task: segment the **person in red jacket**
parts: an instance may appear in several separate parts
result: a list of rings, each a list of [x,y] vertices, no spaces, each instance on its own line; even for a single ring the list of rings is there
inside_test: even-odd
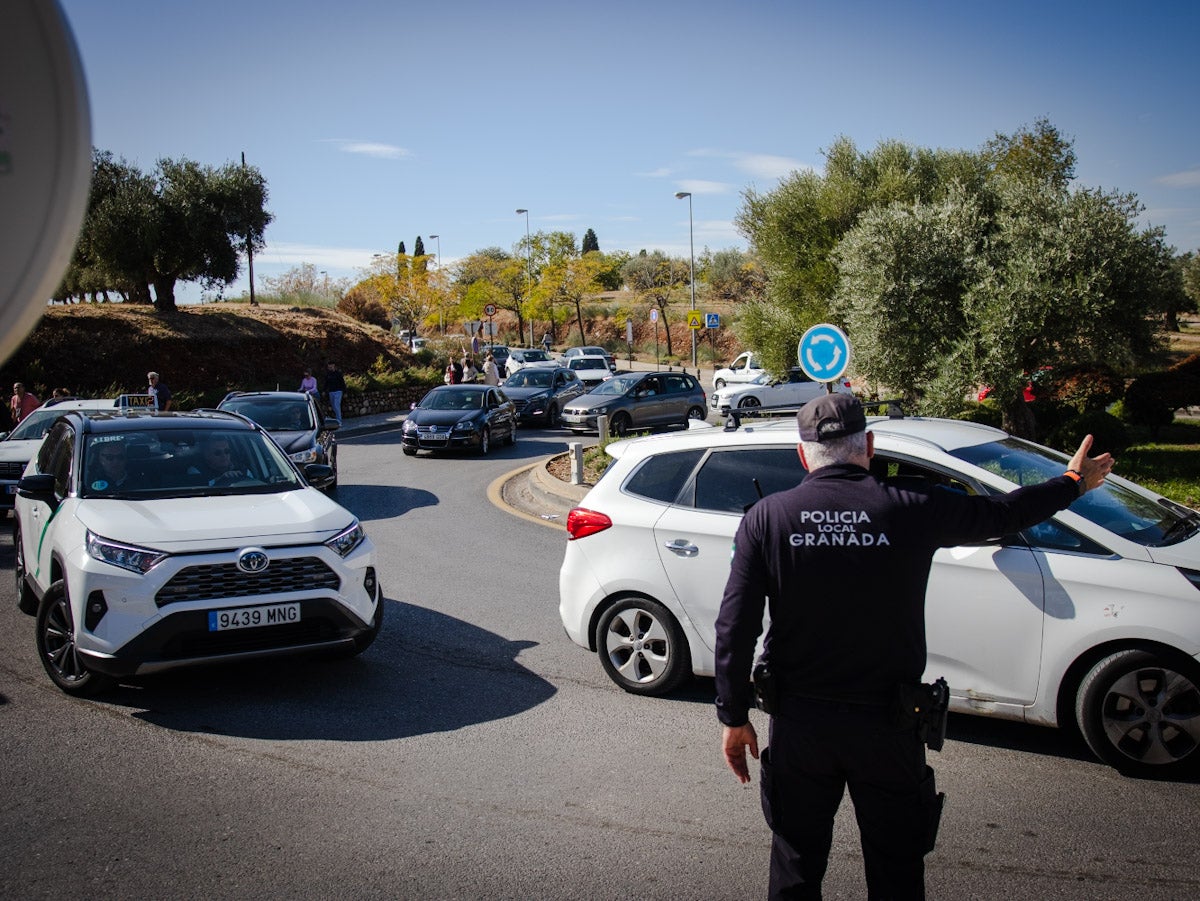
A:
[[[13,387],[14,393],[10,401],[10,413],[14,427],[22,421],[27,415],[40,406],[40,401],[36,396],[26,390],[22,382],[16,382]]]

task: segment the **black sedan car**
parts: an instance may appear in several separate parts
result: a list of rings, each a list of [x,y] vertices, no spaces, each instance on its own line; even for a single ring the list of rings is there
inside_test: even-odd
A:
[[[503,384],[504,393],[514,402],[519,423],[542,422],[549,426],[557,424],[561,409],[569,402],[587,391],[587,387],[573,370],[565,367],[528,367],[513,374]]]
[[[329,466],[332,471],[328,477],[312,483],[316,487],[329,492],[337,486],[337,442],[334,433],[339,427],[339,420],[324,416],[313,394],[297,392],[276,391],[272,392],[234,392],[227,395],[217,408],[242,415],[261,426],[303,472],[306,464],[315,463]]]
[[[402,452],[410,457],[422,449],[432,451],[456,449],[472,449],[485,456],[495,441],[515,444],[517,422],[514,404],[500,388],[478,384],[458,384],[437,387],[428,392],[407,416],[402,431]]]
[[[571,431],[597,431],[601,414],[607,416],[612,435],[623,436],[634,430],[674,426],[688,427],[691,420],[704,420],[707,415],[705,390],[690,373],[668,372],[637,372],[620,374],[602,382],[588,393],[570,402],[563,410],[560,422]]]

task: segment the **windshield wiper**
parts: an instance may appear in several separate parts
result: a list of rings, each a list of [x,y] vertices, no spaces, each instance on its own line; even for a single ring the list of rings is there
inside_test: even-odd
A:
[[[1170,544],[1186,539],[1200,530],[1200,513],[1190,511],[1170,526],[1164,534],[1161,543],[1163,545]]]

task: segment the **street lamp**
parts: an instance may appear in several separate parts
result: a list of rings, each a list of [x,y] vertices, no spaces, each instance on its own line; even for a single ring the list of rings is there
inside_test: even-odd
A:
[[[691,295],[691,303],[690,307],[691,311],[696,311],[695,290],[693,220],[692,213],[692,193],[681,191],[675,193],[676,199],[688,198],[689,207],[689,245],[690,251],[689,276]],[[692,344],[692,367],[698,371],[697,360],[697,329],[691,328]]]
[[[526,219],[527,235],[527,294],[526,301],[528,305],[531,293],[531,258],[532,248],[530,240],[529,211],[526,209],[517,209],[515,214],[520,215],[524,214]],[[529,320],[529,347],[534,347],[534,335],[532,315],[530,313]]]

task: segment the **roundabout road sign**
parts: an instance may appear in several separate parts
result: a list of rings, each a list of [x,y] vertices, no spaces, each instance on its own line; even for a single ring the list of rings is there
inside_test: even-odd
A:
[[[819,324],[808,329],[800,341],[797,350],[798,362],[803,371],[811,378],[820,382],[831,382],[840,378],[847,369],[850,356],[850,343],[844,332],[839,328],[830,324]]]

